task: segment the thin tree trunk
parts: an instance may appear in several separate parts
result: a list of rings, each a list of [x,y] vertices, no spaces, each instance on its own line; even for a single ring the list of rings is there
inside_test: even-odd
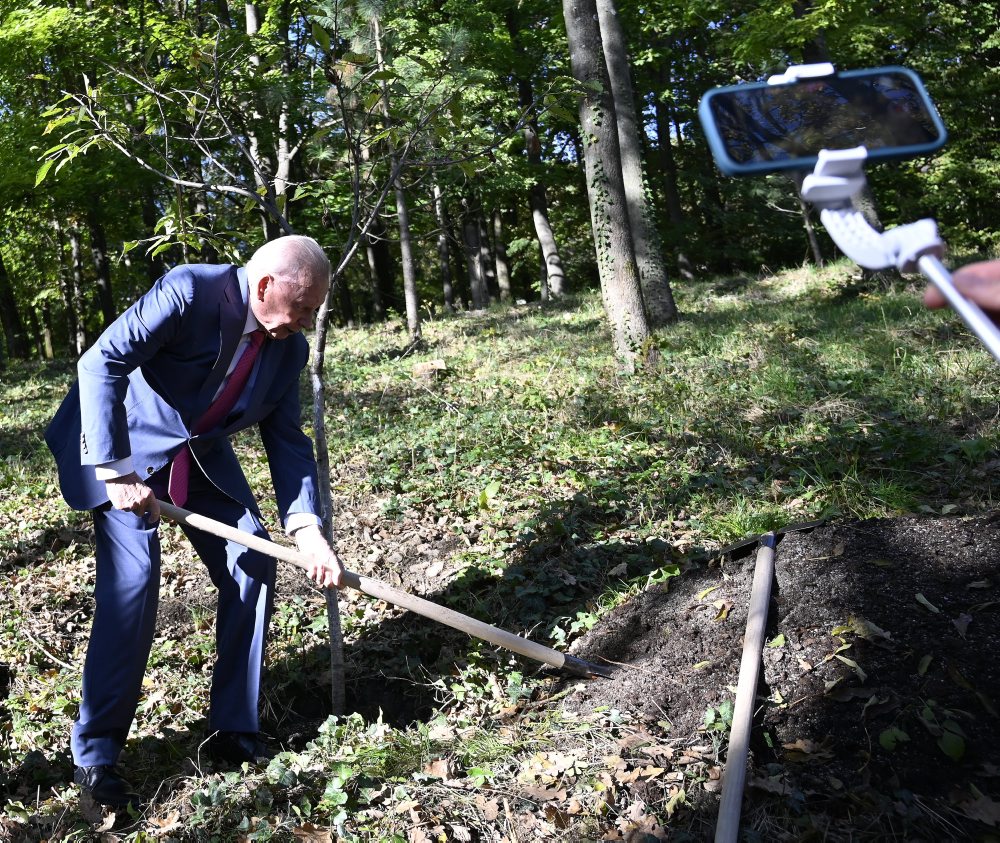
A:
[[[488,307],[489,300],[482,265],[482,252],[479,240],[480,234],[479,218],[472,209],[468,207],[463,226],[464,243],[467,263],[472,309],[477,310],[482,310]]]
[[[55,358],[54,350],[53,329],[51,307],[48,302],[43,302],[41,306],[41,319],[42,331],[43,353],[45,360],[51,360]]]
[[[348,283],[342,278],[338,281],[336,295],[338,297],[342,317],[347,328],[352,328],[356,327],[353,298]]]
[[[579,116],[584,147],[587,188],[604,305],[612,328],[615,354],[626,371],[633,372],[638,364],[649,361],[655,356],[642,299],[638,268],[632,243],[622,171],[614,105],[602,45],[595,0],[563,0],[562,4],[568,39],[573,76],[586,91],[580,99]]]
[[[3,328],[6,352],[6,356],[11,359],[15,358],[26,359],[31,356],[30,343],[20,312],[6,265],[0,253],[0,324]]]
[[[97,276],[97,298],[104,329],[116,318],[113,298],[111,272],[104,229],[95,211],[91,209],[87,215],[87,224],[89,229],[91,253]]]
[[[496,262],[484,213],[480,205],[478,218],[480,251],[481,255],[480,264],[482,268],[490,302],[495,302],[499,300],[499,290],[496,272]]]
[[[71,289],[71,297],[72,305],[77,315],[75,322],[76,326],[76,333],[73,339],[75,354],[80,357],[87,347],[87,341],[83,300],[83,276],[82,245],[80,232],[75,223],[69,230],[69,236],[71,256],[70,275],[72,280]]]
[[[329,325],[330,306],[333,290],[339,279],[335,278],[317,317],[316,329],[310,366],[310,375],[313,397],[313,434],[317,460],[318,489],[323,516],[323,532],[328,542],[334,547],[333,505],[330,481],[331,475],[325,409],[324,371],[326,337]],[[326,588],[325,593],[330,644],[331,689],[331,710],[334,715],[344,715],[346,705],[345,680],[346,675],[343,646],[343,636],[336,588]]]
[[[550,293],[548,283],[549,276],[548,272],[548,268],[544,253],[540,248],[540,265],[539,279],[540,301],[544,303],[549,301],[550,297]]]
[[[376,216],[365,238],[367,260],[372,281],[371,294],[374,321],[383,321],[387,316],[388,307],[399,311],[396,287],[396,266],[387,239],[387,232],[381,216]]]
[[[72,273],[67,265],[65,250],[65,239],[62,227],[58,219],[54,219],[52,224],[56,235],[57,251],[59,266],[59,273],[60,291],[63,303],[63,310],[66,322],[67,344],[70,351],[78,356],[81,352],[77,350],[75,342],[78,334],[77,324],[79,316],[74,304]]]
[[[667,275],[660,236],[655,224],[653,212],[646,194],[642,166],[640,132],[635,106],[624,32],[613,0],[596,0],[604,55],[607,66],[616,116],[616,124],[620,150],[623,182],[636,260],[639,268],[641,288],[649,320],[655,326],[662,326],[676,319],[677,311]]]
[[[397,157],[394,153],[389,155],[389,161],[392,172],[396,174],[393,183],[397,209],[400,243],[406,317],[410,344],[419,343],[422,337],[418,295],[416,285],[416,265],[413,253],[409,222],[409,214]],[[385,63],[381,39],[381,31],[379,19],[373,16],[372,23],[377,68],[384,72]],[[385,124],[389,125],[391,118],[387,85],[383,81],[381,85],[381,105]]]
[[[493,211],[494,254],[495,252],[497,281],[501,302],[509,302],[512,298],[510,275],[510,268],[504,236],[502,216],[499,206]]]
[[[435,179],[432,185],[433,200],[438,227],[437,248],[439,263],[439,271],[445,307],[448,312],[455,312],[454,296],[450,260],[450,253],[448,236],[449,224],[442,190]]]
[[[671,225],[675,230],[680,229],[686,221],[680,195],[677,164],[675,159],[671,131],[672,117],[660,94],[653,96],[655,118],[657,130],[657,149],[662,172],[661,192]],[[682,248],[676,248],[675,255],[678,270],[682,277],[689,280],[694,279],[694,272],[690,261]],[[668,91],[671,87],[671,80],[669,68],[664,60],[658,66],[659,87],[661,91]]]
[[[548,298],[547,292],[557,299],[565,293],[565,276],[559,251],[549,219],[537,120],[533,117],[526,121],[523,130],[529,171],[532,175],[532,183],[529,189],[529,200],[534,228],[545,262],[548,283],[542,287],[547,291],[543,301]],[[527,63],[520,37],[520,25],[516,13],[513,9],[506,14],[506,24],[516,52],[523,63]],[[522,109],[531,109],[534,105],[533,88],[529,77],[520,74],[517,79],[519,103]]]
[[[815,230],[811,217],[810,210],[806,202],[799,195],[798,199],[802,218],[812,256],[815,264],[820,267],[824,266],[824,260],[818,237]]]

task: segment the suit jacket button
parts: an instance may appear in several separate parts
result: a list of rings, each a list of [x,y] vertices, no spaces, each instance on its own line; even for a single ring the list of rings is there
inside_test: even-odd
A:
[[[154,472],[154,467],[149,465],[146,469],[147,476],[152,475]]]

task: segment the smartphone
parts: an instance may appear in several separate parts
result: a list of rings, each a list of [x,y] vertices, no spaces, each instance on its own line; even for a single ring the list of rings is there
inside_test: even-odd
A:
[[[748,175],[784,170],[811,170],[815,165],[819,151],[866,147],[869,160],[915,157],[939,149],[947,140],[946,130],[918,75],[902,66],[845,71],[822,77],[808,77],[776,84],[752,83],[711,89],[701,99],[698,115],[719,168],[727,175]]]

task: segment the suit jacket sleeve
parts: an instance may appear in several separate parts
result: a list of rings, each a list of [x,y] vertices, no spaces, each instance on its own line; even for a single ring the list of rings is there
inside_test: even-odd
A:
[[[323,519],[318,489],[317,469],[313,443],[301,428],[301,409],[299,397],[299,379],[295,377],[273,410],[258,425],[268,462],[282,524],[286,524],[288,516],[293,513],[305,513],[315,516],[317,523]]]

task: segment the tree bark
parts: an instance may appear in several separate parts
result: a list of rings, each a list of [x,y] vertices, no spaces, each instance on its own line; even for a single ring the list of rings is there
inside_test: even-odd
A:
[[[365,239],[367,259],[372,282],[371,293],[373,321],[382,321],[386,318],[388,307],[399,311],[396,287],[396,265],[387,240],[387,232],[381,216],[376,216]]]
[[[91,253],[97,277],[97,282],[96,286],[98,303],[102,318],[103,328],[107,328],[116,317],[113,297],[110,265],[105,234],[102,224],[93,208],[87,212],[87,223],[89,231]]]
[[[505,244],[501,210],[498,206],[493,213],[493,232],[497,282],[501,301],[510,303],[512,296],[510,273],[510,267]]]
[[[418,343],[422,340],[421,322],[419,312],[419,301],[416,285],[416,265],[413,254],[407,202],[399,169],[399,159],[393,152],[389,157],[390,168],[395,175],[393,186],[396,202],[401,254],[405,309],[410,344]],[[372,17],[372,25],[377,67],[381,72],[386,68],[382,46],[380,23],[378,17]],[[384,80],[381,84],[381,104],[384,119],[387,127],[391,121],[388,88]]]
[[[480,222],[476,211],[471,208],[467,208],[466,217],[463,223],[463,236],[467,263],[472,309],[481,310],[488,308],[489,298],[482,265],[482,251],[480,242]]]
[[[480,262],[490,302],[495,302],[499,300],[499,290],[496,269],[496,260],[484,213],[480,204],[477,218],[479,226]]]
[[[436,218],[438,226],[437,245],[437,250],[439,262],[439,273],[442,289],[445,309],[449,312],[454,312],[455,308],[450,259],[449,236],[449,223],[443,193],[436,179],[432,185],[432,191]]]
[[[80,357],[87,347],[86,324],[83,297],[83,276],[82,243],[79,229],[75,223],[69,229],[69,237],[71,257],[70,269],[71,285],[71,300],[76,316],[75,323],[76,331],[73,340],[75,354]]]
[[[678,170],[674,154],[671,131],[672,117],[666,103],[658,93],[653,96],[654,104],[654,112],[657,130],[657,150],[662,173],[661,185],[664,204],[672,227],[676,230],[683,226],[685,219],[679,188]],[[683,278],[690,280],[694,278],[694,272],[690,261],[682,248],[676,248],[675,258],[679,272]],[[659,87],[661,91],[669,91],[671,85],[670,70],[664,61],[658,67]]]
[[[818,237],[812,222],[810,210],[808,205],[799,194],[798,199],[802,218],[807,237],[808,242],[813,258],[815,264],[820,267],[824,266],[824,260]]]
[[[613,0],[596,0],[604,55],[607,66],[616,116],[616,124],[620,150],[623,182],[636,260],[639,268],[641,289],[650,323],[655,326],[662,326],[676,319],[677,311],[667,275],[660,236],[655,224],[654,214],[646,193],[641,154],[640,128],[636,112],[624,31]]]
[[[6,352],[6,356],[11,359],[26,359],[30,357],[30,341],[19,311],[11,280],[5,263],[0,253],[0,324],[3,328]]]
[[[549,219],[537,120],[533,116],[525,122],[523,131],[529,171],[533,180],[529,192],[529,200],[535,232],[545,261],[546,271],[545,300],[550,292],[553,297],[558,298],[565,294],[565,276],[558,247]],[[520,25],[515,11],[511,10],[505,16],[507,27],[515,50],[522,62],[528,63],[519,35]],[[517,79],[519,103],[522,109],[526,110],[534,108],[533,88],[529,77],[519,75]]]
[[[638,267],[632,242],[622,172],[614,106],[602,45],[595,0],[562,0],[573,75],[584,88],[579,107],[579,119],[582,131],[587,188],[604,306],[612,329],[615,354],[624,369],[631,373],[640,363],[651,362],[655,355],[641,295]]]
[[[310,375],[313,398],[313,434],[317,460],[318,488],[323,516],[323,532],[331,547],[335,546],[333,518],[333,506],[330,480],[331,476],[325,410],[324,370],[326,337],[329,324],[330,305],[333,291],[339,280],[335,277],[317,317],[316,330],[310,364]],[[330,644],[331,689],[331,708],[334,715],[343,715],[346,705],[345,678],[346,674],[343,647],[343,636],[336,588],[326,588],[325,593]]]

